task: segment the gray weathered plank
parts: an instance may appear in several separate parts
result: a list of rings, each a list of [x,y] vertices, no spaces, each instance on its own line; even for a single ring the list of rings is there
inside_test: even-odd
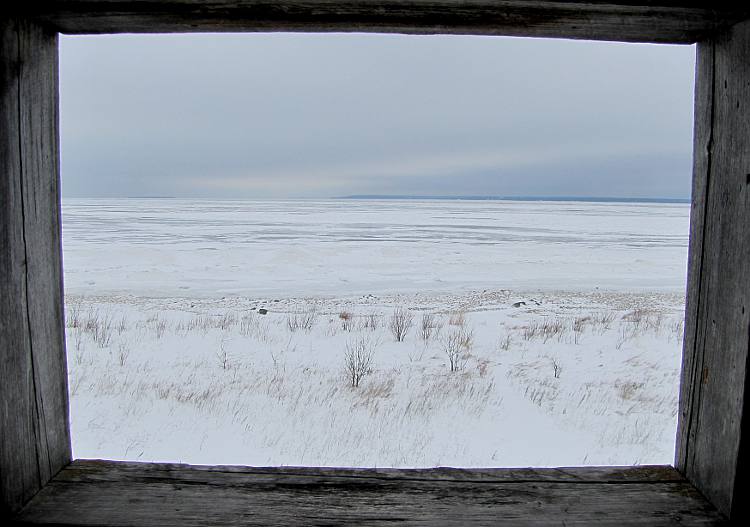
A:
[[[750,7],[740,2],[677,0],[628,1],[495,0],[168,0],[159,1],[147,0],[125,2],[118,0],[50,0],[33,2],[18,2],[14,9],[24,14],[38,17],[63,33],[181,32],[204,31],[295,31],[318,32],[344,31],[431,34],[439,33],[501,35],[651,42],[693,43],[750,16]]]
[[[58,476],[58,481],[80,482],[134,480],[141,477],[152,479],[190,481],[204,483],[219,481],[223,483],[245,479],[252,474],[254,483],[284,476],[289,478],[314,476],[319,479],[332,478],[361,478],[387,480],[419,480],[459,482],[463,481],[495,483],[571,482],[586,483],[670,482],[684,481],[684,477],[672,467],[660,465],[540,468],[479,468],[473,469],[446,467],[423,469],[303,467],[289,467],[207,466],[163,463],[113,462],[105,460],[77,460]]]
[[[57,35],[43,30],[39,25],[3,17],[0,22],[0,380],[0,516],[15,512],[71,459],[62,306],[61,242],[59,217],[57,99]]]
[[[722,525],[723,519],[705,499],[671,467],[636,467],[632,476],[625,467],[608,467],[565,469],[485,469],[478,471],[447,469],[425,470],[365,470],[301,468],[268,469],[77,461],[65,469],[37,495],[16,519],[22,524],[203,526],[212,525],[379,525],[396,523],[414,525],[538,525],[542,524],[637,525]]]
[[[676,466],[721,510],[734,518],[748,515],[748,503],[737,493],[749,467],[741,467],[741,454],[748,455],[750,428],[745,402],[748,397],[748,345],[750,338],[750,22],[742,22],[724,34],[698,46],[695,123],[694,178],[688,297]]]

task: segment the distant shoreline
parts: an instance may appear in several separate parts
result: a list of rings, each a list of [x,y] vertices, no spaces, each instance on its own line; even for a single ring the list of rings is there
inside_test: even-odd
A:
[[[391,195],[348,195],[331,198],[333,199],[354,200],[455,200],[478,201],[544,201],[567,202],[593,202],[616,203],[689,203],[692,201],[687,198],[657,198],[635,197],[594,197],[572,196],[477,196],[473,195],[463,196]]]

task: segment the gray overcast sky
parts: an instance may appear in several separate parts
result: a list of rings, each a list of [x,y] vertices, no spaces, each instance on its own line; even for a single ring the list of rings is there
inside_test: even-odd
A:
[[[689,198],[691,165],[694,47],[621,44],[555,40],[444,36],[266,34],[62,36],[60,64],[63,196],[68,197],[165,196],[227,198],[320,197],[357,194],[604,196]]]

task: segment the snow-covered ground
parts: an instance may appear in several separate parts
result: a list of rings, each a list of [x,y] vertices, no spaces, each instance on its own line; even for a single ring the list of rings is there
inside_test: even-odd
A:
[[[681,344],[689,209],[688,205],[446,201],[296,201],[66,200],[63,204],[67,335],[74,456],[78,457],[262,465],[413,466],[499,466],[670,463],[673,457]],[[402,342],[395,339],[393,325],[411,319]],[[352,369],[363,374],[356,387],[352,387]]]

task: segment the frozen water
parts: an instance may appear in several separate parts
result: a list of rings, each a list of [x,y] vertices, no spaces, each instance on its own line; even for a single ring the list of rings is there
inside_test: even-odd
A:
[[[66,201],[64,205],[65,290],[77,294],[122,294],[180,296],[359,294],[480,289],[607,290],[644,290],[685,291],[689,206],[685,204],[477,201],[382,201],[360,200],[300,201],[123,200]]]

